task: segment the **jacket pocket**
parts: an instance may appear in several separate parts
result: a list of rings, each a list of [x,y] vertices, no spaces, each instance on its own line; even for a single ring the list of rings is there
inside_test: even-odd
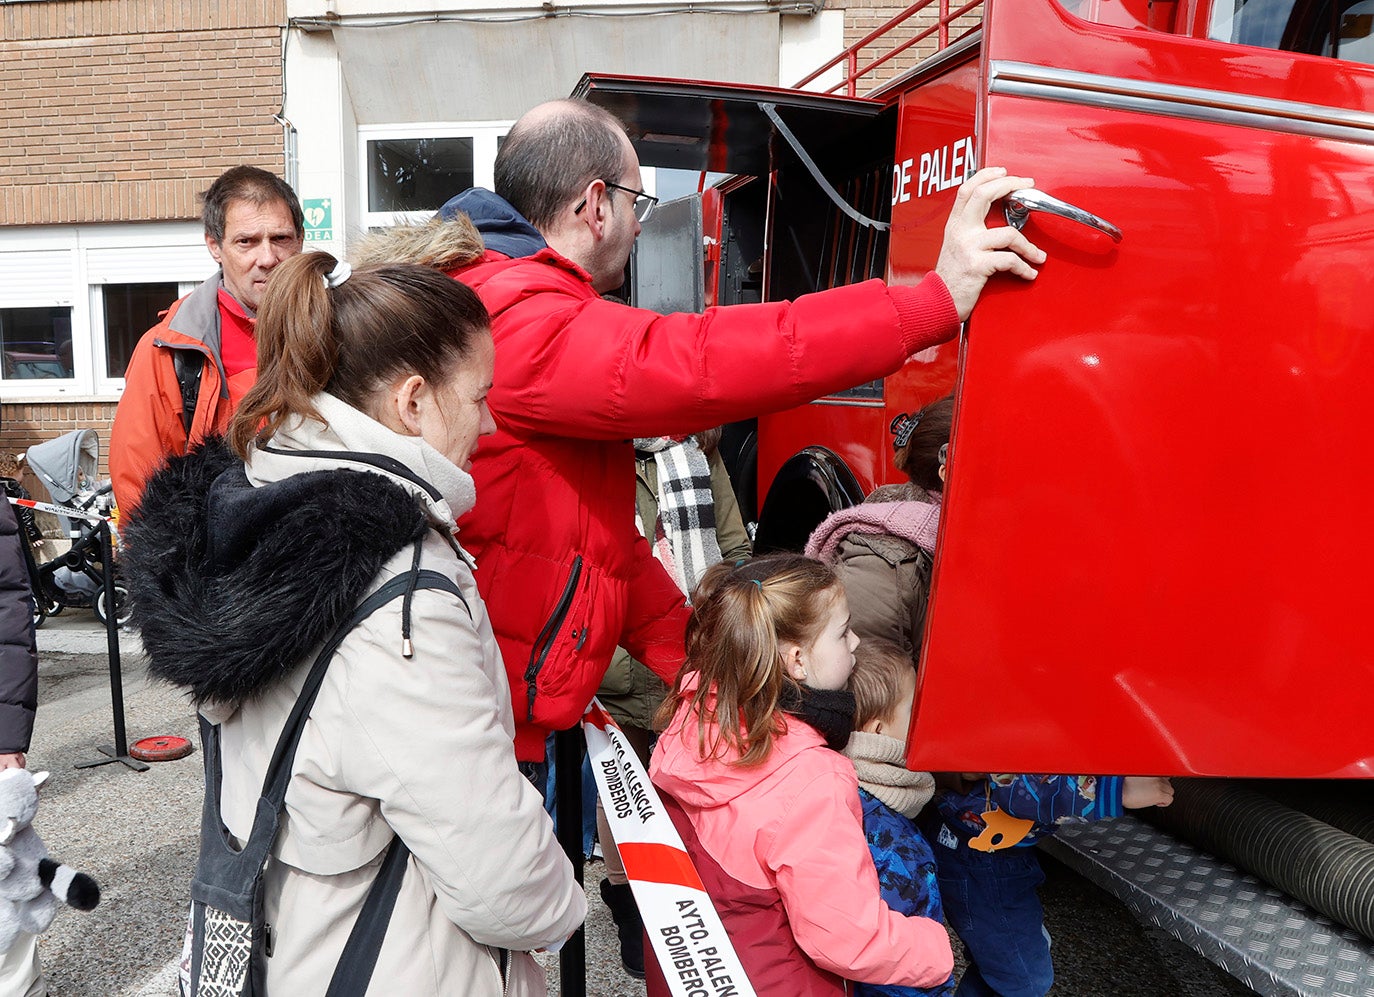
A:
[[[599,572],[577,554],[570,563],[559,595],[533,645],[523,678],[526,689],[526,720],[549,729],[566,729],[576,723],[593,695],[601,677],[600,670],[591,668],[588,640],[591,635]]]

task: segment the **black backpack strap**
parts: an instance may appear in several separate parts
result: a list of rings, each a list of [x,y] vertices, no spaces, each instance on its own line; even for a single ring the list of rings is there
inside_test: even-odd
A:
[[[367,991],[405,873],[410,855],[408,847],[397,836],[392,842],[351,932],[326,993],[326,997],[362,997]]]
[[[179,386],[182,405],[182,421],[184,429],[189,439],[191,429],[200,394],[202,372],[206,357],[198,348],[172,348],[172,357],[175,373]]]

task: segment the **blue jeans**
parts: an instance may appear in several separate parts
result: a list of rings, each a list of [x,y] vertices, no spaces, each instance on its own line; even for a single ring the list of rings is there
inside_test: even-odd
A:
[[[583,847],[584,858],[590,859],[597,832],[596,813],[597,789],[589,756],[584,752],[582,756],[581,775],[581,784]],[[544,796],[546,810],[554,819],[556,829],[558,825],[555,792],[557,769],[554,759],[553,735],[546,739],[546,757],[543,782],[536,781],[533,773],[527,775]]]
[[[1054,981],[1050,937],[1044,926],[1044,916],[1037,890],[1045,879],[1033,847],[1016,847],[988,854],[971,849],[961,839],[955,849],[942,842],[935,845],[938,881],[946,918],[965,946],[968,967],[960,981],[955,997],[1044,997]],[[932,841],[950,838],[946,835],[932,835]]]

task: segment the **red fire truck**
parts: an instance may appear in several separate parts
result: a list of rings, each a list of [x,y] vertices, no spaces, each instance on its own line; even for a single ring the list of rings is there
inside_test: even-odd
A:
[[[1037,183],[1001,210],[1050,256],[1034,284],[994,279],[957,343],[914,357],[898,375],[736,429],[742,505],[758,508],[758,546],[798,548],[823,516],[898,476],[890,461],[890,419],[955,390],[956,418],[908,762],[921,770],[1152,773],[1184,777],[1167,831],[1128,819],[1061,834],[1057,854],[1264,993],[1374,994],[1374,794],[1374,670],[1374,461],[1366,457],[1374,410],[1374,0],[990,0],[961,7],[921,0],[871,37],[939,35],[940,51],[862,98],[863,50],[845,52],[839,94],[589,75],[579,89],[629,122],[643,164],[730,173],[731,179],[663,212],[671,226],[645,235],[634,262],[640,301],[661,308],[784,298],[873,277],[914,283],[932,268],[957,185],[980,164],[998,164]]]

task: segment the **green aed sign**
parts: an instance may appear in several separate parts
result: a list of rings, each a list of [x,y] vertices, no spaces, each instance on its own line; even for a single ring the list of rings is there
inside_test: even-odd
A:
[[[319,198],[317,199],[303,199],[302,204],[304,219],[304,227],[305,243],[333,240],[332,198]]]

